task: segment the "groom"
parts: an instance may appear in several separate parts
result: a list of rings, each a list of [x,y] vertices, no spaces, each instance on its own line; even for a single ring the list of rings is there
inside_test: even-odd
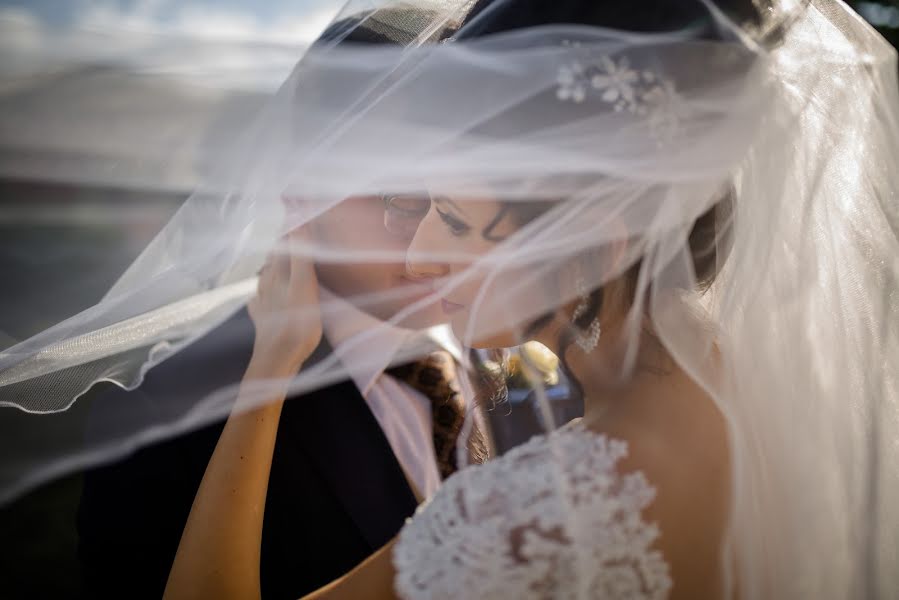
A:
[[[451,468],[441,450],[455,441],[437,439],[447,431],[445,405],[439,423],[432,422],[436,398],[447,393],[434,388],[403,382],[383,372],[386,364],[361,372],[350,370],[351,379],[288,400],[284,405],[277,436],[266,499],[260,569],[263,598],[297,598],[343,575],[391,539],[423,498],[428,497]],[[180,437],[142,449],[122,461],[87,472],[78,518],[84,598],[161,598],[194,497],[224,424],[219,422]],[[135,403],[150,409],[200,399],[221,385],[221,374],[243,374],[252,352],[254,329],[246,310],[242,311],[150,372],[141,387],[129,393],[115,388],[103,401]],[[359,241],[358,229],[348,230],[346,222],[365,228],[365,249],[376,249],[375,244],[400,256],[409,242],[402,232],[414,231],[416,223],[397,223],[388,203],[377,197],[349,198],[311,223],[310,234],[334,247],[352,248]],[[385,292],[406,283],[405,264],[364,264],[353,265],[321,264],[316,267],[319,283],[338,297],[353,298]],[[357,20],[337,23],[328,34],[348,41],[405,43],[414,37],[415,17],[398,13],[381,18],[365,17],[366,27],[350,28]],[[322,355],[354,334],[347,320],[324,317]],[[349,305],[347,310],[361,319],[388,319],[404,307],[399,301],[364,306],[367,316]],[[402,342],[388,336],[373,342],[379,349]],[[403,218],[414,218],[415,211],[405,206],[397,213]]]
[[[354,370],[352,357],[336,355],[348,365],[351,379],[286,401],[278,430],[267,495],[260,567],[264,598],[296,598],[344,574],[391,539],[423,498],[432,494],[448,470],[438,451],[455,440],[438,440],[441,424],[431,422],[439,399],[429,388],[383,374],[387,362],[403,342],[402,332],[391,330],[366,344],[367,358],[374,344],[386,363]],[[84,596],[90,598],[119,597],[160,598],[194,497],[224,424],[219,422],[182,436],[141,450],[121,462],[87,472],[79,514],[79,554],[83,567]],[[102,402],[125,403],[157,410],[202,398],[222,384],[222,374],[232,379],[245,371],[252,351],[255,329],[245,309],[147,374],[143,384],[132,392],[113,389]],[[401,256],[409,239],[396,232],[414,229],[413,225],[385,230],[385,201],[378,197],[350,197],[308,225],[309,235],[335,247],[351,248],[358,243],[360,227],[365,229],[365,250],[381,249]],[[320,285],[339,297],[353,298],[392,290],[405,282],[405,264],[319,264],[316,269]],[[336,316],[329,309],[323,317],[323,343],[315,354],[326,354],[375,321],[391,317],[404,306],[393,299],[365,307],[369,315],[348,303]],[[418,315],[419,321],[435,321],[437,314]],[[414,219],[405,205],[402,218]]]
[[[393,352],[404,340],[396,329],[368,342],[381,350],[385,363],[379,368],[366,363],[367,371],[352,370],[352,357],[337,356],[348,361],[350,380],[287,400],[283,408],[270,475],[262,542],[261,579],[264,598],[297,598],[341,576],[391,539],[423,498],[433,493],[446,470],[435,455],[440,427],[431,421],[436,400],[426,388],[404,383],[382,372]],[[194,497],[224,424],[219,422],[183,436],[142,449],[123,461],[87,472],[78,518],[84,597],[160,598]],[[103,401],[160,409],[201,399],[222,384],[222,373],[231,380],[245,371],[253,348],[254,328],[245,309],[146,375],[143,385],[130,393],[115,388]],[[384,230],[385,202],[376,196],[349,198],[310,224],[310,235],[345,248],[358,238],[358,228],[348,232],[345,223],[366,227],[366,249],[374,249],[374,239],[382,249],[401,253],[408,240]],[[319,284],[336,294],[348,297],[387,291],[405,278],[405,264],[318,265]],[[365,314],[348,304],[336,319],[324,315],[322,355],[345,341],[376,318],[386,319],[403,307],[387,302],[366,307],[373,315]]]

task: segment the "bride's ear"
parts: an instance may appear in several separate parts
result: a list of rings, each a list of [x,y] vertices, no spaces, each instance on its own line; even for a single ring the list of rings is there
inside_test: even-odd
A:
[[[627,268],[626,262],[628,253],[628,230],[621,218],[616,218],[604,224],[604,235],[612,241],[597,248],[575,256],[561,269],[557,273],[557,279],[554,292],[559,295],[560,302],[556,311],[556,319],[567,324],[577,313],[579,305],[583,305],[588,295],[592,295],[601,287],[604,291],[625,275]]]

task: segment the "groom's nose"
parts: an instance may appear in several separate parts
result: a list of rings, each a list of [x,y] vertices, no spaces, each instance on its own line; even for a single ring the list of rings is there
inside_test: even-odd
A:
[[[408,278],[418,280],[442,277],[449,274],[450,269],[447,263],[436,258],[440,253],[441,249],[436,247],[437,242],[440,238],[439,232],[432,231],[433,228],[429,218],[425,218],[419,225],[411,241],[406,253],[406,273]]]

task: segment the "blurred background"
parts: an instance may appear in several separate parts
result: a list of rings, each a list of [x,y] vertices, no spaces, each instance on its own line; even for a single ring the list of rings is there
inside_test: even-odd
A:
[[[0,0],[0,270],[4,282],[0,292],[0,351],[12,345],[98,301],[212,167],[216,154],[237,133],[230,124],[247,122],[276,90],[304,49],[342,7],[340,0]],[[0,596],[7,598],[78,597],[79,585],[74,524],[81,479],[76,474],[44,486],[0,509]],[[536,408],[534,382],[545,383],[554,418],[561,423],[577,415],[580,407],[567,402],[567,386],[553,359],[536,346],[513,351],[509,360],[509,395],[491,414],[502,448],[522,442],[510,432],[523,431],[525,422],[538,431],[547,416]],[[848,2],[895,46],[899,43],[899,0]],[[0,408],[0,419],[8,418],[9,408]]]

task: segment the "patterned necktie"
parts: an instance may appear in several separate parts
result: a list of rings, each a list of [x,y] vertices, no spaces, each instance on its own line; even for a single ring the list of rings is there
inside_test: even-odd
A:
[[[465,422],[466,405],[458,381],[455,362],[449,353],[441,350],[429,354],[417,361],[393,367],[386,372],[404,382],[427,397],[431,401],[432,415],[433,442],[437,464],[441,478],[445,479],[458,469],[456,447]],[[468,444],[469,455],[472,462],[483,462],[487,457],[486,444],[482,434],[475,423],[469,435]]]

